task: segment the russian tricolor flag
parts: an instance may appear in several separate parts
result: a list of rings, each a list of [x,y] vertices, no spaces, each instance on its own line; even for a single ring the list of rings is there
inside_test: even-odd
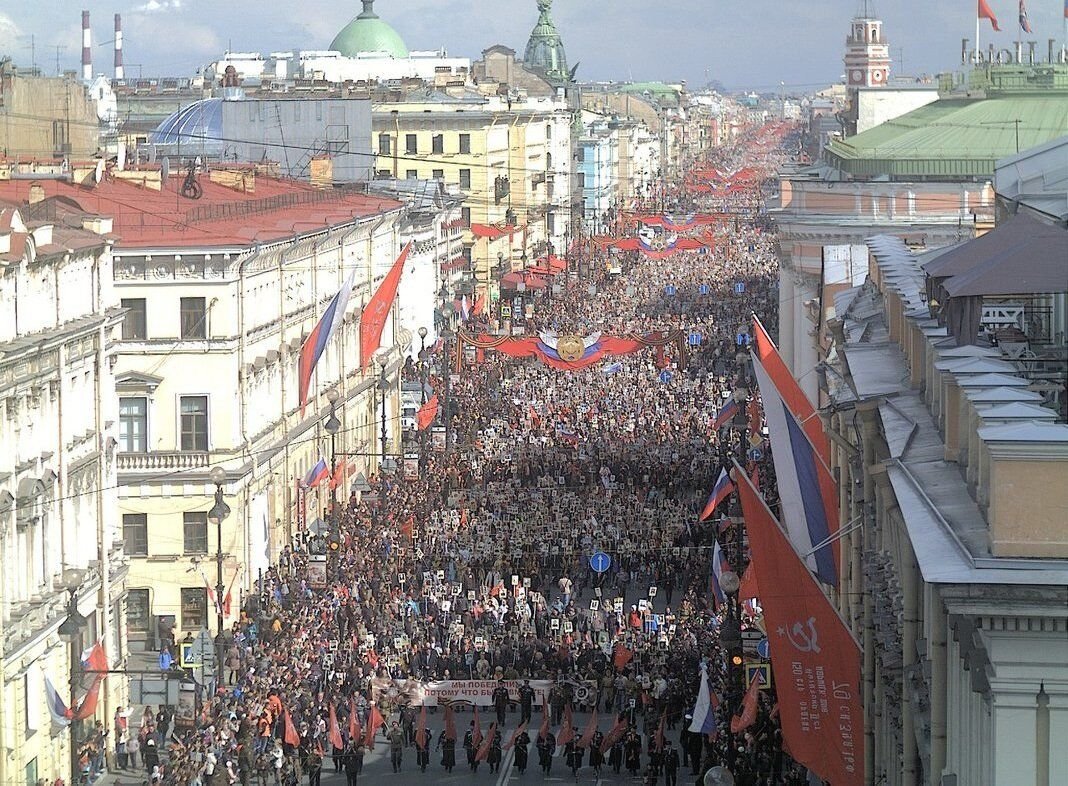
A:
[[[739,409],[738,403],[731,397],[726,404],[718,411],[714,424],[714,428],[718,429],[728,424],[734,417],[738,413]]]
[[[714,544],[711,571],[711,575],[713,598],[717,609],[723,606],[726,601],[726,595],[722,588],[722,576],[724,572],[731,569],[720,547],[718,540],[714,540]]]
[[[765,365],[758,352],[753,352],[752,360],[768,427],[781,506],[781,517],[790,540],[803,560],[822,582],[832,586],[838,586],[837,555],[837,542],[826,544],[830,536],[838,531],[836,484],[820,454],[794,411],[788,406],[782,391],[790,384],[797,385],[792,378],[782,383],[772,375],[773,364]]]
[[[692,719],[688,728],[691,733],[706,735],[714,734],[717,728],[715,712],[719,704],[718,698],[709,688],[706,663],[702,660],[700,686],[692,714]]]
[[[324,458],[320,457],[318,461],[309,471],[306,475],[304,481],[305,485],[310,488],[314,487],[324,480],[329,477],[330,473],[329,468]]]
[[[316,365],[331,337],[335,334],[342,323],[353,286],[356,269],[354,268],[347,277],[341,288],[331,300],[324,313],[305,341],[301,349],[298,370],[299,396],[302,415],[306,407],[312,374]]]
[[[709,518],[715,510],[734,490],[734,484],[729,475],[725,469],[721,469],[721,472],[700,514],[699,519],[702,522]]]

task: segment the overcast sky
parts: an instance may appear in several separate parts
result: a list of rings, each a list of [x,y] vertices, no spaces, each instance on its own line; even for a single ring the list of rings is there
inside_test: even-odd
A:
[[[694,87],[716,78],[729,87],[778,88],[780,81],[799,92],[839,79],[849,19],[864,5],[860,0],[555,0],[553,12],[571,64],[580,62],[580,80],[686,80]],[[37,63],[50,73],[55,71],[58,44],[61,68],[76,68],[80,61],[80,9],[89,9],[93,28],[95,71],[110,71],[113,14],[123,14],[127,75],[190,75],[231,46],[236,52],[326,48],[337,31],[361,10],[359,0],[144,0],[14,0],[0,10],[0,51],[29,66],[33,36]],[[376,0],[376,11],[397,29],[410,49],[448,48],[450,54],[475,57],[486,47],[501,42],[522,53],[537,16],[536,0]],[[891,45],[895,73],[935,73],[957,67],[962,37],[974,38],[974,0],[872,0]],[[1044,56],[1047,37],[1062,38],[1064,0],[1028,0],[1031,26]],[[1017,0],[989,0],[1004,32],[996,33],[983,21],[983,41],[1009,47],[1017,32]]]

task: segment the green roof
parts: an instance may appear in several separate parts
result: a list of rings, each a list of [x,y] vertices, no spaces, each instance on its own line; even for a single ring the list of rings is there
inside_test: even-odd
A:
[[[1023,86],[1016,81],[1005,80],[1001,87],[989,86],[985,98],[945,98],[919,108],[852,137],[832,141],[825,150],[826,162],[846,173],[860,177],[967,179],[993,176],[995,162],[1001,158],[1044,143],[1068,133],[1068,91],[1058,78],[1048,84]]]
[[[397,32],[374,12],[373,7],[374,0],[363,0],[363,11],[339,32],[330,45],[331,50],[338,51],[349,57],[355,57],[362,53],[385,52],[397,59],[406,59],[409,55],[408,49]]]

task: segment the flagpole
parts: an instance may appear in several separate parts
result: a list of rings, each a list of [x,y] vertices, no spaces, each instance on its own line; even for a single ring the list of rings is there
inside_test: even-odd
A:
[[[981,56],[980,37],[980,25],[979,4],[980,0],[976,0],[975,17],[976,30],[975,31],[975,53],[973,59],[973,64],[978,65]]]

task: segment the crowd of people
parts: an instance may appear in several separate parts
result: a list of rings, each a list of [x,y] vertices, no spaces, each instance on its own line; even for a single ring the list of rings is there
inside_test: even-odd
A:
[[[701,735],[687,730],[703,661],[722,696],[733,698],[717,636],[723,614],[709,588],[710,563],[715,538],[732,527],[724,512],[700,522],[697,514],[726,460],[747,455],[747,424],[716,422],[723,406],[749,384],[744,359],[751,312],[775,324],[777,270],[772,237],[752,213],[716,224],[711,253],[681,252],[665,259],[597,251],[585,278],[568,277],[559,292],[536,300],[527,332],[628,334],[678,330],[696,338],[685,352],[644,350],[573,372],[557,372],[533,359],[520,361],[492,352],[454,374],[439,417],[450,417],[451,441],[439,451],[427,444],[419,478],[383,474],[331,511],[333,550],[306,538],[285,548],[233,625],[220,689],[203,700],[194,727],[161,736],[155,718],[141,726],[143,763],[153,782],[176,784],[318,784],[325,766],[356,784],[368,755],[387,752],[395,773],[410,752],[419,770],[457,767],[457,748],[473,774],[483,761],[495,773],[509,757],[521,774],[534,754],[544,774],[559,766],[674,780],[687,767],[696,775],[712,764],[730,760],[740,783],[780,783],[795,775],[782,755],[768,697],[757,722],[741,734]],[[497,681],[492,703],[457,733],[455,714],[473,709],[461,704],[433,710],[446,727],[433,734],[405,684],[472,679]],[[413,378],[437,377],[441,357],[428,350],[405,370]],[[588,732],[571,723],[572,713],[596,712],[609,721]],[[715,164],[740,167],[753,152],[741,146]],[[495,315],[484,314],[463,327],[472,332],[493,331]],[[147,739],[167,749],[164,763],[144,755]],[[608,570],[595,570],[591,555],[610,554]],[[535,696],[529,682],[552,687]],[[722,731],[731,702],[723,701]]]

